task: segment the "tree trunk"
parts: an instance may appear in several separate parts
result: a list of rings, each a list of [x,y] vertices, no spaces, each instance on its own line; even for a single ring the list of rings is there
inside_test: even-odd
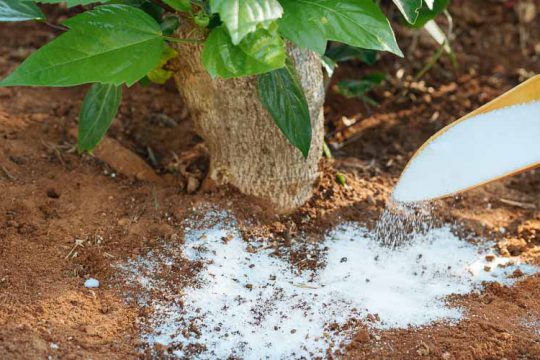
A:
[[[288,52],[295,66],[309,105],[313,135],[308,159],[304,159],[299,150],[292,146],[281,132],[258,98],[256,77],[229,79],[212,79],[203,67],[201,60],[202,45],[184,43],[176,45],[179,55],[175,65],[176,71],[174,77],[182,98],[194,121],[196,130],[204,140],[210,155],[210,178],[219,184],[233,184],[243,193],[268,199],[274,206],[277,211],[286,212],[293,210],[307,201],[311,196],[314,184],[319,175],[319,162],[322,152],[324,125],[323,111],[324,95],[323,76],[319,58],[312,52],[288,46]],[[189,34],[189,38],[202,38],[202,34],[196,34],[200,30],[189,27],[180,30],[181,34]]]

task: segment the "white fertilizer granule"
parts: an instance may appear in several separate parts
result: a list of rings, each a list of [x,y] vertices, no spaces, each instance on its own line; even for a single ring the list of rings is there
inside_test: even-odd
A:
[[[99,286],[99,282],[98,280],[93,278],[89,278],[84,282],[84,286],[87,288],[98,288]]]
[[[527,103],[506,107],[469,118],[450,127],[441,135],[430,141],[413,159],[404,171],[393,193],[394,200],[400,202],[416,202],[450,195],[513,173],[540,163],[540,100]]]
[[[225,359],[231,357],[246,359],[283,359],[322,356],[348,342],[355,330],[338,330],[350,320],[365,320],[369,313],[380,321],[365,322],[378,329],[403,328],[426,325],[438,321],[455,322],[465,315],[464,310],[445,303],[445,296],[452,294],[464,294],[480,289],[481,281],[497,281],[509,285],[513,280],[507,277],[518,267],[527,275],[537,270],[514,259],[498,258],[488,263],[485,259],[490,247],[478,247],[458,238],[447,228],[431,229],[424,235],[417,235],[406,244],[393,251],[383,246],[363,227],[353,224],[346,224],[329,233],[323,243],[315,246],[324,262],[318,271],[305,271],[301,273],[285,259],[276,257],[263,246],[255,250],[241,238],[235,222],[224,213],[208,212],[207,217],[198,224],[213,224],[198,230],[186,228],[184,244],[175,249],[171,243],[162,251],[155,251],[118,267],[125,281],[137,283],[144,290],[135,297],[141,306],[148,306],[151,311],[144,325],[143,341],[151,347],[158,344],[167,347],[177,357],[208,359]],[[193,269],[195,280],[185,284],[169,280],[162,275],[187,264]],[[170,270],[158,271],[161,266]],[[488,264],[490,271],[483,269]]]

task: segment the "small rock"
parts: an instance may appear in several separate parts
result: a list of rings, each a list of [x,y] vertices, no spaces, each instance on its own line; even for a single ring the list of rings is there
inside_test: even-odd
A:
[[[230,234],[227,235],[222,237],[221,236],[221,241],[222,239],[223,243],[227,243],[231,241],[233,238],[234,237]]]
[[[8,220],[6,223],[7,227],[19,228],[19,224],[14,220]]]
[[[23,158],[18,156],[12,155],[10,155],[9,158],[12,162],[18,165],[24,165],[26,162],[27,161]]]
[[[535,20],[536,17],[538,13],[536,6],[533,2],[528,2],[524,1],[516,4],[516,11],[521,21],[526,24],[530,23]]]
[[[50,198],[54,199],[58,199],[60,196],[61,195],[57,193],[56,190],[52,189],[48,189],[47,192],[47,196]]]
[[[98,288],[100,284],[98,280],[93,278],[89,278],[84,282],[84,286],[87,288]]]
[[[160,353],[166,353],[169,349],[170,348],[169,345],[158,343],[157,342],[154,346],[155,350]]]
[[[491,271],[491,267],[486,265],[485,267],[484,265],[484,271],[487,272]]]
[[[125,226],[129,224],[129,219],[127,218],[122,218],[120,219],[119,219],[117,223],[118,223],[119,226]]]
[[[496,256],[492,254],[487,255],[485,257],[486,261],[491,262],[494,260],[495,260]]]
[[[442,357],[443,360],[449,360],[453,357],[452,356],[449,352],[444,352],[441,357]]]
[[[370,335],[368,330],[364,328],[359,330],[354,337],[354,341],[361,343],[366,343],[370,341]]]
[[[29,117],[32,121],[41,122],[48,118],[48,114],[42,113],[33,113],[35,114],[31,114]]]
[[[154,125],[170,128],[177,126],[177,122],[173,119],[165,114],[161,113],[153,113],[148,117],[148,121]]]
[[[198,190],[199,186],[200,186],[200,182],[196,177],[190,176],[189,178],[188,176],[186,190],[188,194],[191,194]]]
[[[519,269],[514,270],[514,271],[511,276],[512,278],[516,278],[521,277],[525,275],[523,272],[523,271],[518,268]]]
[[[502,247],[506,249],[509,254],[513,256],[518,256],[525,251],[526,251],[527,246],[527,242],[525,240],[521,239],[510,239],[505,242]]]

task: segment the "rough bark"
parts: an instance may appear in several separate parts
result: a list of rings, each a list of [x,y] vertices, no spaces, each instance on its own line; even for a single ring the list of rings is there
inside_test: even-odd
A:
[[[232,79],[211,79],[201,63],[202,46],[198,44],[182,43],[177,48],[179,54],[176,64],[175,80],[185,105],[188,109],[195,124],[196,130],[204,140],[210,155],[210,178],[219,184],[229,183],[235,186],[244,193],[269,199],[277,211],[285,212],[295,209],[309,199],[313,190],[313,186],[319,175],[319,162],[322,152],[324,124],[323,111],[324,93],[323,76],[319,58],[312,52],[288,46],[288,51],[297,71],[309,105],[313,132],[311,147],[308,158],[304,159],[299,151],[288,142],[258,98],[256,77]],[[190,38],[201,36],[195,28],[180,29],[181,35],[189,33]]]

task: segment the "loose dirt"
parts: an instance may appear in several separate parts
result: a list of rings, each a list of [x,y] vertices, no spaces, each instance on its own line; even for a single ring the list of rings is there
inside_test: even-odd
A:
[[[460,67],[456,71],[445,56],[422,78],[414,81],[414,76],[436,51],[436,45],[423,35],[417,36],[403,25],[396,28],[401,46],[408,55],[402,60],[385,54],[374,67],[354,62],[341,65],[329,90],[326,108],[328,141],[333,145],[335,159],[321,163],[324,174],[312,199],[303,208],[288,216],[278,216],[269,211],[264,201],[248,198],[229,188],[201,187],[209,160],[173,87],[135,87],[127,91],[120,113],[108,135],[116,150],[106,147],[92,156],[75,153],[73,132],[85,88],[59,89],[19,88],[0,89],[0,243],[0,359],[51,358],[129,359],[149,355],[141,341],[144,321],[153,311],[126,300],[133,285],[118,277],[117,266],[169,244],[184,243],[184,220],[198,215],[195,209],[209,203],[236,215],[243,239],[255,248],[262,237],[276,254],[284,255],[298,269],[314,269],[320,266],[316,253],[292,244],[297,233],[313,243],[320,242],[325,231],[349,219],[372,228],[380,215],[401,170],[416,148],[438,129],[512,87],[534,73],[540,73],[540,16],[518,17],[520,2],[479,2],[453,1],[450,11],[454,16],[454,47]],[[464,308],[467,315],[457,324],[436,324],[424,327],[398,330],[375,329],[362,322],[348,324],[355,332],[352,343],[339,347],[340,358],[455,359],[540,358],[540,276],[521,277],[516,273],[517,284],[511,287],[489,283],[483,292],[449,297],[451,304]],[[459,225],[459,232],[475,241],[495,240],[497,256],[521,256],[532,264],[540,264],[537,250],[540,243],[540,173],[532,171],[505,181],[492,184],[458,198],[438,202],[434,211],[438,222]],[[42,24],[0,24],[0,76],[6,74],[31,52],[56,34]],[[374,70],[388,73],[387,83],[369,94],[382,104],[377,107],[366,106],[361,100],[344,99],[333,91],[333,84],[340,79],[359,77]],[[162,275],[176,284],[178,292],[188,286],[198,268],[186,263]],[[130,169],[131,163],[115,164],[105,154],[120,150],[142,159],[141,168]],[[85,289],[84,282],[91,277],[100,281],[99,288]],[[143,171],[152,170],[159,180],[136,178]],[[336,169],[345,175],[346,185],[339,185],[335,179]],[[166,349],[154,349],[165,356]]]

